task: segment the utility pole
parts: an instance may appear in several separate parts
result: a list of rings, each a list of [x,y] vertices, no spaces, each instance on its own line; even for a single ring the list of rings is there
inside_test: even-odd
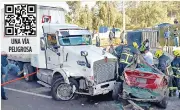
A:
[[[110,11],[109,2],[111,1],[108,1],[108,24],[110,27]]]
[[[136,11],[137,9],[137,2],[139,1],[135,1]],[[136,26],[137,24],[137,17],[136,19]],[[136,13],[137,15],[137,12]]]
[[[89,21],[88,15],[88,11],[86,11],[87,17],[86,24],[86,28],[88,28],[88,19]]]
[[[126,23],[125,18],[126,18],[125,11],[125,3],[124,5],[125,1],[126,0],[123,0],[123,32],[124,30],[123,37],[123,43],[125,39],[125,31],[126,33],[125,24],[126,26],[125,21]]]

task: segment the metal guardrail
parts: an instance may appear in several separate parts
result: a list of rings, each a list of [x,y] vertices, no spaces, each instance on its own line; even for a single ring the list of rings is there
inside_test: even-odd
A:
[[[150,43],[149,44],[151,48],[153,47],[157,47],[159,45],[158,38],[158,31],[142,31],[142,41],[146,41],[144,40],[149,39]]]
[[[171,56],[173,51],[173,46],[164,46],[163,48],[163,52],[164,51],[170,54]]]
[[[180,50],[180,47],[170,46],[164,46],[163,48],[163,52],[164,51],[170,54],[171,55],[173,55],[173,50],[176,49]]]

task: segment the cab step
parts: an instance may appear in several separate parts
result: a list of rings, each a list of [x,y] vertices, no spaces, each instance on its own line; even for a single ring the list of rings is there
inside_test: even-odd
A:
[[[37,81],[38,84],[39,82],[39,84],[49,88],[50,88],[52,87],[48,84],[42,81]]]

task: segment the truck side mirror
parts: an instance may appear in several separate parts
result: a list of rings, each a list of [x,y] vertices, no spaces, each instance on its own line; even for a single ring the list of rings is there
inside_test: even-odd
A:
[[[53,46],[54,49],[56,49],[60,48],[60,46]]]
[[[86,61],[86,66],[89,68],[91,68],[91,66],[88,62],[87,58],[88,52],[84,51],[81,51],[81,56],[84,56]]]
[[[45,39],[41,38],[40,43],[40,47],[43,52],[46,48],[46,45],[44,40]]]
[[[81,56],[82,56],[86,57],[88,54],[89,53],[85,51],[81,51]]]

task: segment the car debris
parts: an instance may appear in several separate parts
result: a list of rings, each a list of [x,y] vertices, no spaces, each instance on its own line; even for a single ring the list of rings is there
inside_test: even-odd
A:
[[[127,100],[128,100],[129,103],[134,107],[139,110],[140,110],[141,107],[134,103],[133,101],[142,102],[153,102],[157,103],[160,107],[165,108],[167,107],[167,103],[168,91],[168,76],[164,74],[159,70],[155,67],[147,64],[141,55],[138,55],[132,63],[126,67],[123,73],[123,81],[124,79],[123,88],[123,93],[120,95],[115,95],[118,96],[122,99]],[[119,89],[118,84],[117,84],[114,90],[115,91],[117,91],[113,93],[118,93]]]

